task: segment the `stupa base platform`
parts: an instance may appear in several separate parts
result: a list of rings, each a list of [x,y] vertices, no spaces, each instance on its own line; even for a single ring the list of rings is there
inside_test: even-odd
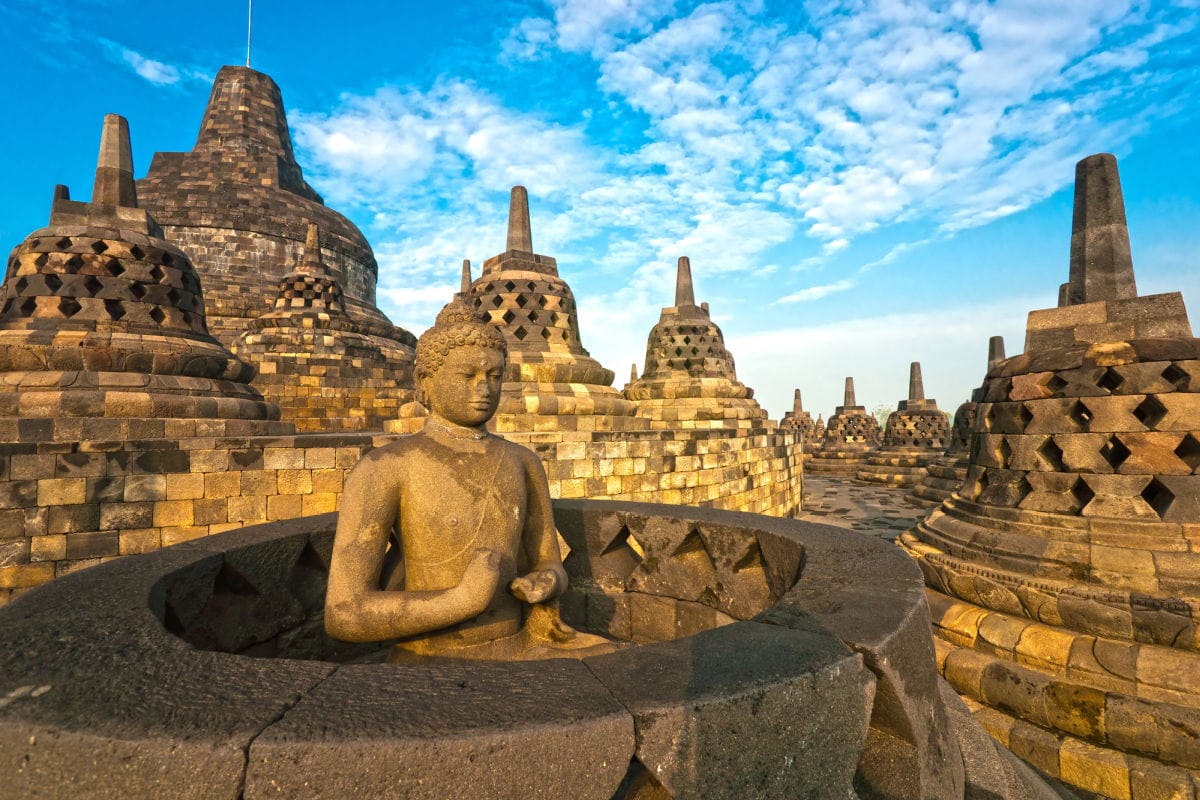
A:
[[[856,477],[858,470],[864,467],[873,450],[865,447],[861,449],[823,448],[815,452],[806,463],[806,468],[813,472],[838,476]]]
[[[865,466],[858,471],[857,480],[900,487],[911,487],[920,482],[926,474],[926,467],[939,454],[930,451],[898,450],[881,449],[868,458]]]
[[[926,590],[934,625],[938,669],[989,733],[1016,754],[1046,774],[1107,798],[1194,797],[1194,787],[1200,784],[1200,768],[1193,721],[1200,715],[1194,692],[1178,682],[1179,676],[1200,674],[1200,654],[1092,636],[985,609],[932,590]],[[1176,673],[1176,681],[1164,680],[1160,657],[1186,670]]]
[[[906,499],[915,505],[934,507],[951,497],[958,489],[966,478],[968,458],[965,454],[960,457],[938,459],[927,467],[927,474],[912,490]]]

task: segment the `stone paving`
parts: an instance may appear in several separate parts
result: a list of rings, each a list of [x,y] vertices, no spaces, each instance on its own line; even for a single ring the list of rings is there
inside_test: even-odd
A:
[[[809,474],[804,477],[804,510],[797,518],[851,529],[874,535],[887,540],[894,540],[902,533],[911,528],[928,513],[929,509],[915,506],[905,501],[906,489],[865,483],[846,477]]]

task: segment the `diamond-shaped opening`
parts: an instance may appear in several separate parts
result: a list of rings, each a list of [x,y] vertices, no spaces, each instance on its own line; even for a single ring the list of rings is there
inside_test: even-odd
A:
[[[1065,466],[1062,460],[1063,451],[1055,442],[1052,437],[1048,437],[1037,450],[1037,452],[1050,468],[1050,471],[1065,471]]]
[[[1124,378],[1113,368],[1109,367],[1101,377],[1097,380],[1097,385],[1111,393],[1116,391],[1119,386],[1124,382]]]
[[[527,297],[523,294],[518,294],[515,301],[519,308],[523,308],[527,305],[528,301]]]
[[[106,271],[113,277],[118,277],[125,272],[125,268],[119,259],[111,258],[105,266]]]
[[[684,539],[670,556],[674,559],[693,563],[703,568],[715,569],[715,565],[708,548],[697,528],[692,527]]]
[[[1162,377],[1174,386],[1177,391],[1186,391],[1190,376],[1188,372],[1172,362],[1162,373]]]
[[[1090,487],[1084,479],[1081,477],[1076,479],[1069,492],[1081,512],[1095,496],[1095,492]]]
[[[46,287],[51,293],[55,293],[62,287],[62,279],[56,274],[51,273],[45,275],[43,280]],[[21,291],[19,287],[17,291]]]
[[[683,340],[685,344],[690,344],[691,342],[691,337],[686,335],[683,339]]]
[[[136,299],[140,300],[144,298],[147,292],[145,285],[141,283],[133,283],[129,290],[131,295]]]
[[[473,305],[476,310],[480,309],[482,305],[482,298],[476,296],[473,300]]]
[[[504,314],[501,317],[505,324],[510,324],[515,317],[514,313],[510,310],[506,310]]]
[[[81,304],[74,298],[70,297],[62,297],[59,302],[59,310],[67,317],[71,317],[78,313],[82,308]]]
[[[83,285],[90,295],[95,295],[103,288],[103,284],[95,275],[89,275],[84,280]]]
[[[1167,410],[1155,395],[1148,395],[1133,411],[1134,416],[1149,429],[1155,429],[1166,415]]]
[[[1024,404],[1020,404],[1018,408],[1018,418],[1017,420],[1020,429],[1023,433],[1033,418],[1033,414]]]
[[[492,298],[492,303],[493,307],[498,308],[503,304],[502,298],[498,295],[494,295]]]
[[[159,265],[154,265],[149,273],[150,277],[156,282],[162,282],[166,274],[164,270]]]
[[[528,320],[533,323],[537,323],[539,319],[539,316],[536,310],[530,310],[526,315]]]
[[[552,333],[551,329],[547,328],[541,328],[541,335],[544,340],[549,341],[553,334]]]
[[[166,316],[161,307],[155,305],[150,312],[149,315],[155,322],[160,324],[165,320]]]
[[[519,326],[512,334],[519,340],[523,341],[529,333],[523,326]]]
[[[1131,454],[1130,450],[1124,444],[1118,437],[1113,436],[1100,448],[1100,454],[1110,465],[1115,472],[1126,461]]]
[[[161,260],[163,265],[169,267],[174,266],[175,261],[174,257],[171,253],[163,251]]]
[[[15,282],[13,286],[13,291],[16,293],[23,293],[28,286],[28,279],[25,277],[20,277]]]
[[[107,243],[102,240],[95,240],[90,246],[93,252],[100,254],[104,252],[108,249]]]
[[[533,291],[535,291],[536,287],[536,283],[532,281],[528,281],[526,285],[528,290],[532,292]]]
[[[547,299],[545,295],[539,295],[537,301],[540,307],[545,308],[547,304]]]
[[[120,300],[112,299],[106,299],[104,302],[106,312],[112,320],[120,320],[125,315],[125,311]]]
[[[1183,438],[1179,445],[1175,448],[1174,453],[1178,457],[1194,472],[1200,465],[1200,441],[1192,433],[1188,433]]]
[[[1027,496],[1032,492],[1032,488],[1027,479],[1023,476],[1015,485],[1014,489],[1015,495],[1013,505],[1018,505]]]
[[[68,248],[72,245],[72,240],[68,237],[63,236],[55,242],[55,247],[61,250],[64,250]]]
[[[135,260],[141,260],[145,257],[145,252],[139,246],[135,245],[130,248],[130,253],[131,257]]]
[[[1003,469],[1007,469],[1011,453],[1011,446],[1006,438],[1002,438],[996,449],[996,456],[999,468]]]
[[[749,549],[733,566],[734,573],[757,572],[755,573],[765,574],[765,566],[760,548],[755,542]]]
[[[19,308],[20,315],[23,317],[30,317],[37,311],[37,301],[35,297],[27,297],[21,304]]]
[[[39,269],[45,266],[48,261],[48,253],[39,253],[37,257],[34,260],[34,265]]]
[[[9,312],[13,305],[13,300],[10,298],[5,300],[2,306],[0,306],[0,315],[5,315]]]
[[[516,288],[516,284],[511,281],[507,281],[504,285],[508,292],[512,292]]]
[[[213,600],[235,598],[244,598],[257,597],[260,593],[250,581],[240,572],[227,563],[223,563],[214,580],[212,595]]]
[[[1054,374],[1045,382],[1045,386],[1051,393],[1056,394],[1062,391],[1070,383],[1056,374]]]
[[[65,270],[69,274],[77,274],[78,270],[82,267],[83,261],[79,254],[72,254],[64,263]]]
[[[681,357],[683,353],[683,352],[682,348],[678,347],[676,348],[675,349],[675,356],[677,357]]]
[[[1080,401],[1076,401],[1068,411],[1068,416],[1079,427],[1082,432],[1088,432],[1093,415],[1086,405]]]
[[[1173,492],[1157,478],[1153,478],[1141,492],[1141,496],[1154,510],[1161,518],[1165,517],[1176,496]]]
[[[182,295],[178,289],[172,288],[167,293],[167,298],[170,303],[175,306],[181,305]]]

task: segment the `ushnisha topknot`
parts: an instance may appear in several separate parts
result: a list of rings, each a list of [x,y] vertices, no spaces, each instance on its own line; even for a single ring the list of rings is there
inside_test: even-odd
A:
[[[507,349],[505,338],[500,331],[459,300],[455,300],[446,305],[438,314],[433,326],[420,336],[417,343],[414,372],[418,388],[423,378],[433,375],[441,368],[448,353],[454,348],[473,345],[497,350],[506,355]]]

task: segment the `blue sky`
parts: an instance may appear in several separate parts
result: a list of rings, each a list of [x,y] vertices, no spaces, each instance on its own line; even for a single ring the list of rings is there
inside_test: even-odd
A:
[[[777,419],[799,385],[809,411],[828,415],[840,400],[844,375],[855,376],[860,404],[893,406],[906,392],[909,361],[922,360],[927,393],[950,411],[982,380],[988,335],[1004,334],[1010,355],[1021,351],[1026,312],[1052,306],[1068,268],[1073,164],[1088,153],[1108,151],[1119,156],[1140,293],[1181,290],[1195,314],[1200,306],[1200,97],[1200,0],[999,0],[995,2],[586,0],[425,2],[256,0],[252,65],[272,75],[283,91],[301,164],[310,183],[364,230],[380,262],[379,305],[397,322],[420,334],[455,288],[462,257],[476,264],[503,249],[508,186],[523,182],[530,190],[535,250],[556,257],[579,302],[583,344],[624,382],[631,362],[643,363],[646,334],[672,296],[675,258],[690,255],[699,299],[709,301],[745,381]],[[168,3],[6,0],[0,7],[6,125],[0,127],[0,237],[11,247],[46,221],[53,184],[67,182],[78,199],[88,196],[103,113],[129,117],[139,176],[155,151],[191,149],[215,71],[245,61],[245,3],[222,0]]]

